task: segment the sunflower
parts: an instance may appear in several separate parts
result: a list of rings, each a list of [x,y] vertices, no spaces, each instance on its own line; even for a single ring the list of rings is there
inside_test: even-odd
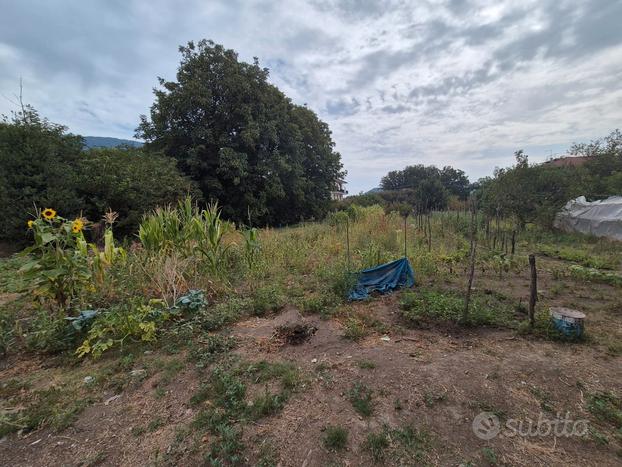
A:
[[[28,228],[31,229],[33,228],[34,222],[33,220],[28,220],[27,223]]]
[[[72,224],[72,232],[75,234],[81,232],[84,226],[84,222],[80,219],[75,219]]]
[[[47,220],[51,220],[55,218],[57,214],[57,213],[54,209],[48,208],[47,208],[43,210],[41,214]]]

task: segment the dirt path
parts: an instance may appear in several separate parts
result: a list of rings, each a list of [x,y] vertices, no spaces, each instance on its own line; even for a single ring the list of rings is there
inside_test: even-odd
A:
[[[235,336],[239,344],[235,352],[245,360],[293,361],[305,376],[304,387],[293,395],[280,413],[245,426],[243,436],[247,447],[245,464],[256,465],[267,442],[275,452],[275,462],[283,466],[374,465],[366,443],[369,433],[412,426],[424,439],[401,449],[396,437],[391,438],[384,464],[479,465],[619,465],[619,440],[610,439],[609,444],[599,444],[593,437],[513,436],[503,433],[490,440],[479,439],[473,432],[472,421],[481,412],[495,413],[503,424],[510,420],[554,419],[557,413],[568,413],[573,420],[585,419],[600,433],[608,428],[586,410],[586,397],[601,390],[622,393],[622,368],[619,357],[610,357],[587,345],[569,345],[516,337],[513,333],[499,330],[464,330],[450,327],[425,330],[404,329],[397,318],[395,297],[386,297],[362,306],[388,325],[387,335],[375,334],[355,343],[344,338],[340,322],[314,316],[302,318],[294,308],[272,318],[254,318],[237,324],[226,333]],[[146,377],[126,386],[122,392],[104,391],[91,406],[84,410],[73,425],[58,434],[47,428],[24,436],[10,435],[0,442],[0,464],[29,466],[52,465],[158,465],[172,463],[166,454],[177,448],[176,465],[198,465],[205,447],[196,444],[179,451],[178,446],[197,410],[189,402],[200,386],[202,376],[179,354],[184,366],[164,385],[161,371],[149,370]],[[281,345],[272,338],[277,328],[289,322],[304,322],[318,329],[301,345]],[[362,417],[354,411],[348,393],[356,382],[371,389],[372,416]],[[348,428],[347,449],[332,453],[321,443],[328,425]],[[24,364],[13,360],[0,373],[0,380],[7,381]],[[43,360],[28,365],[44,368]],[[164,357],[147,354],[146,360]]]

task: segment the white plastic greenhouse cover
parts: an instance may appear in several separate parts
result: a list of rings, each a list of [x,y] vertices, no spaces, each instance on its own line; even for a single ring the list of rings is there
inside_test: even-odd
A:
[[[582,196],[568,202],[561,211],[557,214],[554,225],[562,230],[578,232],[622,241],[622,196],[614,196],[600,201],[588,202],[584,196]]]

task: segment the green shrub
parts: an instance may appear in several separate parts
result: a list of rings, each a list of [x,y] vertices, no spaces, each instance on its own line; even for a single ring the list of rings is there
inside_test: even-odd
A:
[[[95,319],[88,332],[87,337],[75,352],[80,357],[89,354],[96,358],[109,349],[116,346],[122,347],[127,340],[148,342],[156,340],[159,326],[172,316],[162,300],[152,300],[145,304],[141,298],[133,300],[126,304],[121,304],[99,314]]]
[[[252,311],[255,316],[263,316],[270,312],[278,311],[284,307],[285,303],[285,298],[280,287],[274,285],[270,286],[265,286],[254,290],[252,294]]]
[[[323,443],[326,449],[337,451],[344,450],[347,444],[348,434],[348,429],[338,426],[327,426],[323,438]]]

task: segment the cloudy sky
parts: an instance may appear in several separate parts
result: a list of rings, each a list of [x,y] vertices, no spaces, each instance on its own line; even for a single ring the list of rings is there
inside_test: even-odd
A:
[[[472,179],[491,174],[495,166],[511,165],[513,150],[524,148],[533,161],[545,160],[551,153],[561,153],[574,141],[585,141],[605,135],[622,124],[622,0],[514,0],[434,0],[430,1],[312,0],[308,1],[92,0],[18,1],[0,0],[0,114],[12,111],[21,76],[24,84],[24,99],[52,121],[67,125],[73,133],[132,138],[140,114],[148,112],[157,75],[172,80],[179,60],[178,45],[206,37],[238,51],[241,59],[250,61],[254,55],[271,70],[271,80],[298,104],[306,103],[329,123],[347,171],[350,193],[373,188],[387,171],[418,163],[454,166],[465,170]]]

